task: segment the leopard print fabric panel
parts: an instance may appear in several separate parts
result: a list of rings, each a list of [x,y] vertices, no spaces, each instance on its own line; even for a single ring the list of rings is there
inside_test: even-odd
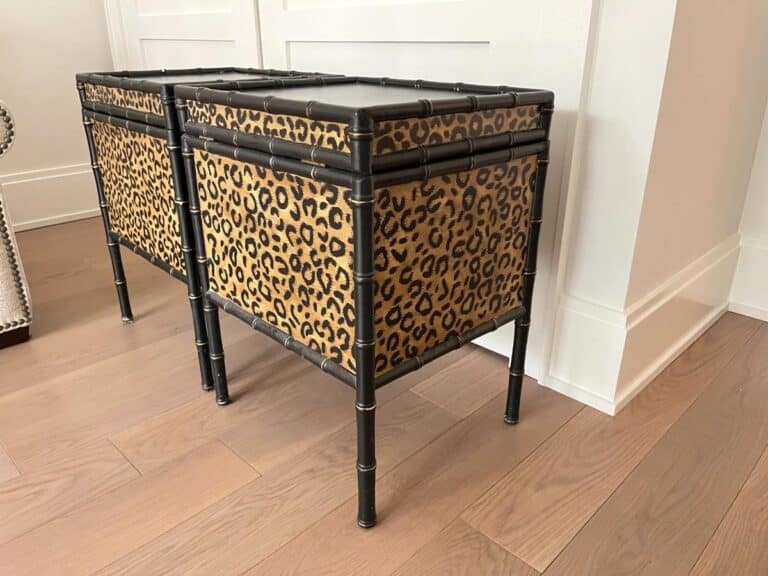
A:
[[[468,113],[438,115],[424,118],[411,118],[377,122],[374,133],[373,150],[374,155],[384,155],[408,150],[421,146],[431,146],[484,136],[535,129],[540,126],[541,117],[539,106],[521,106],[513,108],[501,108]],[[250,134],[272,137],[346,153],[350,152],[346,138],[347,124],[318,121],[290,115],[272,114],[257,110],[252,110],[190,100],[188,104],[190,120],[201,125],[209,125]]]
[[[159,94],[145,92],[134,90],[127,90],[108,86],[92,84],[85,84],[85,95],[87,100],[93,101],[142,112],[158,115],[164,115],[161,100]]]
[[[196,178],[204,231],[206,255],[209,261],[209,289],[282,330],[300,342],[353,371],[354,306],[352,268],[352,212],[346,199],[351,192],[347,189],[246,163],[195,149]]]
[[[249,134],[267,136],[341,152],[349,152],[345,137],[347,124],[321,121],[290,115],[268,113],[263,111],[239,108],[190,100],[188,103],[189,119],[196,123],[234,130]]]
[[[179,272],[185,273],[177,210],[174,201],[174,193],[170,161],[166,141],[152,136],[93,120],[93,130],[97,159],[101,172],[112,230],[166,263]]]
[[[511,132],[516,132],[538,128],[540,124],[540,111],[538,106],[522,106],[513,108],[504,108],[484,110],[470,113],[447,114],[421,118],[412,118],[383,121],[376,124],[373,143],[373,154],[384,155],[423,146],[439,145],[462,140]]]
[[[520,306],[522,302],[523,270],[529,231],[536,167],[536,155],[501,164],[376,190],[374,245],[376,280],[375,317],[376,341],[376,374],[381,375],[409,358],[420,354],[447,340],[452,335],[461,334]]]
[[[492,166],[376,190],[374,243],[377,287],[375,296],[376,376],[382,375],[405,360],[521,305],[524,255],[527,244],[536,165],[536,156]],[[352,210],[347,202],[350,190],[195,150],[197,189],[201,204],[211,290],[280,329],[354,373],[354,327]]]

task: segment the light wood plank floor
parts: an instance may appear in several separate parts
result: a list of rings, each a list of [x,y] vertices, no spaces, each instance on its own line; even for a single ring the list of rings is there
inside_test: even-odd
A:
[[[727,313],[673,363],[618,416],[611,418],[528,381],[520,425],[511,428],[502,422],[506,367],[503,359],[473,346],[454,353],[380,390],[377,419],[379,527],[367,532],[355,525],[354,414],[352,391],[231,317],[222,320],[234,404],[220,409],[200,387],[184,286],[129,253],[125,262],[136,322],[125,327],[120,321],[100,220],[94,219],[22,233],[18,238],[32,289],[35,321],[32,341],[0,352],[0,575],[132,574],[145,575],[398,574],[616,575],[625,574],[768,575],[768,324]]]

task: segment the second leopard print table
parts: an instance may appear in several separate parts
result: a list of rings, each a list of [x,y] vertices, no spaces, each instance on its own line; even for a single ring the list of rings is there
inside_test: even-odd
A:
[[[204,390],[213,389],[207,332],[188,211],[186,183],[180,151],[180,135],[175,107],[174,88],[179,83],[215,86],[222,88],[246,88],[265,78],[297,76],[302,73],[273,70],[227,68],[84,73],[76,76],[82,106],[83,118],[114,277],[123,322],[130,323],[133,317],[120,250],[121,244],[186,284],[193,317],[195,344]],[[228,399],[226,389],[217,391],[217,403],[224,404]]]
[[[376,525],[374,416],[376,389],[510,320],[516,322],[505,421],[514,425],[518,418],[548,154],[548,136],[554,97],[550,91],[371,78],[265,80],[259,88],[236,91],[202,87],[176,88],[196,250],[208,264],[201,276],[207,310],[224,309],[354,388],[357,423],[358,524],[367,528]],[[218,332],[210,334],[214,374],[226,388],[222,343]]]

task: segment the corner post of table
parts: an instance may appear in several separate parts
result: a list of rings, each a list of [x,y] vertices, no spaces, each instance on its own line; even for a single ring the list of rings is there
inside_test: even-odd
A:
[[[82,108],[82,115],[92,169],[96,186],[100,210],[113,272],[113,276],[123,323],[133,323],[133,317],[121,255],[118,237],[111,229],[107,202],[103,184],[103,180],[93,133],[93,120],[85,106],[86,99],[85,86],[83,82],[78,81],[77,86]]]
[[[186,186],[178,120],[172,90],[169,86],[165,85],[160,95],[164,113],[167,131],[166,139],[172,175],[175,205],[178,219],[181,242],[181,249],[185,265],[189,300],[192,314],[195,343],[201,377],[201,385],[204,391],[213,390],[213,379],[209,356],[208,338],[205,323],[202,298],[202,290],[195,257],[195,248],[189,213],[189,195]]]
[[[356,372],[357,469],[358,487],[358,524],[365,529],[376,525],[375,486],[376,470],[375,447],[375,353],[374,310],[375,276],[373,263],[374,193],[372,180],[370,176],[370,153],[373,134],[373,121],[365,114],[358,112],[349,126],[348,134],[354,170],[360,175],[353,182],[350,200],[353,214],[354,248],[353,272],[355,291],[355,332],[354,349]]]
[[[196,170],[193,150],[185,133],[181,140],[181,150],[186,178],[189,206],[189,212],[194,240],[195,257],[202,298],[202,304],[209,349],[209,359],[217,404],[223,406],[229,404],[229,396],[223,347],[219,320],[218,309],[208,296],[209,282],[204,236],[199,198],[196,182]],[[185,125],[187,112],[186,103],[179,99],[176,106],[181,128]]]
[[[544,191],[549,160],[549,146],[547,140],[547,147],[538,154],[531,211],[530,229],[523,274],[523,288],[522,305],[524,312],[522,316],[515,321],[515,327],[513,349],[509,366],[509,376],[507,400],[504,421],[512,426],[518,422],[530,323],[534,283],[537,265],[538,243],[542,219]],[[549,129],[549,122],[552,112],[551,106],[542,109],[542,121],[548,135]]]

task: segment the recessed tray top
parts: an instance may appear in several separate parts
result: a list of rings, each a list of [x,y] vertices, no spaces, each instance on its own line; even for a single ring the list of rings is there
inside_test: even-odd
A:
[[[273,96],[285,99],[303,101],[311,100],[328,104],[358,108],[382,105],[399,104],[413,102],[423,99],[433,100],[452,99],[462,96],[481,95],[481,93],[469,91],[458,93],[454,90],[444,90],[354,83],[288,87],[277,87],[243,90],[242,92],[262,97]]]
[[[162,84],[194,84],[223,81],[252,80],[268,78],[271,76],[264,74],[245,73],[234,71],[226,71],[218,72],[214,71],[212,72],[207,72],[187,74],[171,74],[163,72],[152,74],[130,76],[134,80],[138,80]]]
[[[78,88],[81,92],[81,100],[84,108],[107,114],[162,127],[167,127],[163,102],[173,102],[176,87],[180,85],[207,86],[219,89],[247,88],[261,85],[271,79],[282,78],[297,78],[312,74],[283,70],[230,67],[225,68],[197,68],[161,70],[118,71],[76,74]]]
[[[380,171],[513,146],[543,140],[554,97],[551,91],[495,85],[457,84],[385,78],[316,76],[297,78],[272,78],[233,88],[213,84],[193,86],[176,85],[176,99],[186,102],[185,131],[192,136],[211,139],[234,146],[245,147],[347,170],[354,169]],[[362,139],[371,136],[370,159],[353,159],[351,139]]]

